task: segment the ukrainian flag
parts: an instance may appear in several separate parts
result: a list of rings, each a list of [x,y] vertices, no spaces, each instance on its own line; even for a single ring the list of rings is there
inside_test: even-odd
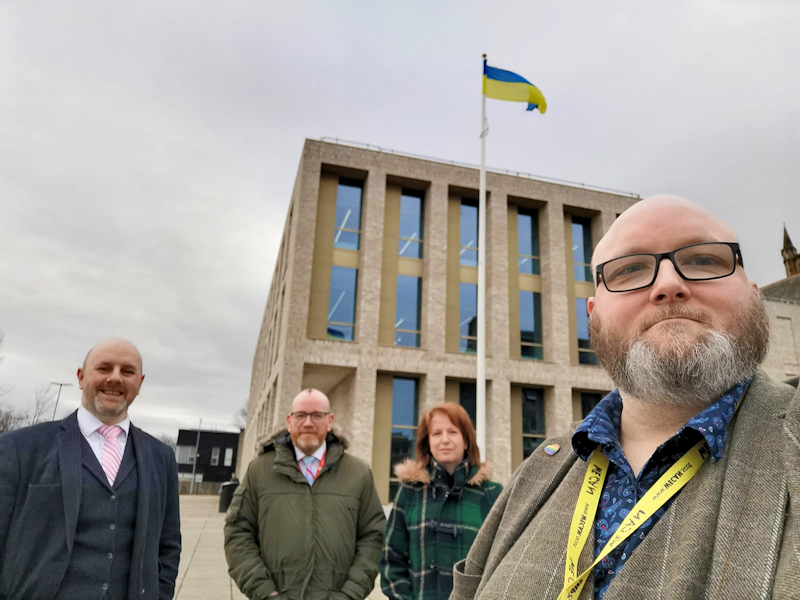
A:
[[[544,97],[538,88],[522,77],[512,72],[488,66],[484,59],[483,92],[487,97],[495,99],[528,103],[527,110],[531,111],[537,108],[543,115],[546,111],[547,105]]]

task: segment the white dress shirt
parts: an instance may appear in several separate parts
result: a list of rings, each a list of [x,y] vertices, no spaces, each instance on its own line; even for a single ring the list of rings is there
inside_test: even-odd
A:
[[[325,440],[322,444],[312,455],[313,457],[317,459],[318,463],[322,460],[327,448]],[[294,446],[294,449],[296,457],[296,461],[299,463],[302,459],[308,456],[302,452],[297,446]]]
[[[80,430],[90,446],[99,463],[102,465],[102,454],[105,443],[105,437],[97,430],[106,423],[104,423],[81,405],[78,409],[77,419]],[[125,449],[130,426],[130,419],[126,416],[125,420],[116,424],[122,428],[123,432],[117,439],[120,451],[120,457],[124,456]]]

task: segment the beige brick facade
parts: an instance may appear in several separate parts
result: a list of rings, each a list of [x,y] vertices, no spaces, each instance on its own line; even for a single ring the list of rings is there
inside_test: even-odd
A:
[[[454,223],[448,221],[448,204],[454,196],[477,197],[479,173],[477,169],[328,143],[307,140],[303,152],[255,356],[241,465],[245,465],[254,457],[257,440],[283,424],[292,398],[301,389],[315,386],[329,395],[338,427],[351,438],[351,452],[372,464],[375,457],[387,457],[389,440],[385,404],[392,401],[380,395],[379,377],[406,376],[418,379],[418,413],[444,400],[448,382],[476,380],[476,357],[452,351],[454,332],[447,333],[448,307],[454,304],[453,294],[448,295],[448,278],[455,277],[448,265],[448,240]],[[484,454],[495,463],[495,478],[506,482],[521,456],[512,457],[512,431],[523,416],[514,412],[512,394],[527,385],[544,391],[546,435],[564,434],[575,417],[575,390],[607,392],[612,384],[600,367],[577,364],[570,356],[576,352],[569,297],[571,252],[567,247],[565,221],[575,214],[591,218],[594,244],[621,212],[637,200],[632,197],[491,172],[487,173],[487,447]],[[421,348],[379,346],[379,334],[387,188],[395,185],[423,189],[424,251],[421,266]],[[320,182],[333,175],[363,180],[356,317],[354,342],[315,339],[309,319],[328,308],[324,274],[331,260],[338,261],[333,248],[315,247],[321,239],[331,240],[330,232],[320,231],[317,219],[329,219],[330,207],[319,207],[320,198],[330,201]],[[541,294],[544,361],[510,358],[509,278],[515,272],[509,268],[509,206],[520,202],[538,208],[541,263]],[[387,501],[389,465],[373,465],[381,496]]]
[[[472,277],[471,267],[459,266],[453,202],[477,196],[480,175],[477,169],[371,150],[308,140],[304,147],[255,356],[239,473],[255,455],[257,441],[284,424],[292,399],[301,388],[317,387],[330,396],[337,427],[351,439],[350,452],[372,464],[381,499],[388,503],[392,409],[391,380],[397,375],[418,381],[418,413],[457,394],[459,382],[475,382],[476,356],[458,352],[458,331],[452,328],[458,284]],[[573,216],[590,220],[593,246],[621,213],[637,201],[635,197],[492,172],[487,176],[487,362],[487,445],[483,454],[494,463],[495,479],[505,483],[522,458],[522,389],[529,387],[542,391],[546,436],[566,434],[571,422],[580,418],[580,392],[607,393],[613,385],[601,367],[579,364],[574,298],[588,295],[594,284],[574,281],[570,227]],[[417,271],[421,274],[420,348],[386,346],[387,321],[395,316],[380,305],[391,300],[395,273]],[[358,267],[354,342],[324,339],[329,302],[330,265]],[[363,184],[359,250],[333,249],[331,177],[358,179]],[[423,260],[398,260],[392,251],[397,215],[396,200],[397,186],[423,190]],[[541,274],[516,284],[514,207],[538,210]],[[528,284],[540,292],[544,361],[519,358],[519,303],[512,295]],[[769,365],[776,373],[797,359],[782,341],[776,358]],[[793,310],[788,331],[797,340],[797,308],[771,307],[771,318],[776,324],[786,310]]]

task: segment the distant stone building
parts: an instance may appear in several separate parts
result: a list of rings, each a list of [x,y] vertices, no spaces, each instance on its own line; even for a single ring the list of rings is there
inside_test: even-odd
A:
[[[765,298],[770,317],[771,331],[770,351],[763,368],[772,376],[779,380],[800,376],[800,259],[785,227],[782,255],[786,272],[786,278],[763,287],[762,292]]]
[[[784,225],[784,243],[782,251],[782,255],[786,271],[787,278],[789,278],[800,274],[800,257],[792,243],[786,227]]]
[[[387,503],[395,486],[390,465],[414,453],[414,429],[423,410],[443,401],[460,402],[475,418],[476,368],[477,247],[479,171],[474,168],[356,147],[308,140],[304,146],[255,355],[241,460],[245,468],[269,431],[284,426],[292,398],[303,388],[317,387],[330,397],[337,424],[351,439],[350,452],[371,463],[381,498]],[[612,388],[611,381],[598,365],[588,338],[586,300],[595,290],[590,265],[593,248],[620,213],[638,201],[635,196],[490,171],[487,175],[487,447],[483,452],[494,464],[496,479],[502,481],[547,436],[563,434]]]

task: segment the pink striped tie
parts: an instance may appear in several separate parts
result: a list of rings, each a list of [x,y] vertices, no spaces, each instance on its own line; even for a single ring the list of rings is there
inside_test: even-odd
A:
[[[121,454],[117,438],[123,433],[123,429],[119,426],[115,425],[103,425],[97,429],[105,439],[102,455],[102,467],[111,485],[113,484],[121,463]]]

